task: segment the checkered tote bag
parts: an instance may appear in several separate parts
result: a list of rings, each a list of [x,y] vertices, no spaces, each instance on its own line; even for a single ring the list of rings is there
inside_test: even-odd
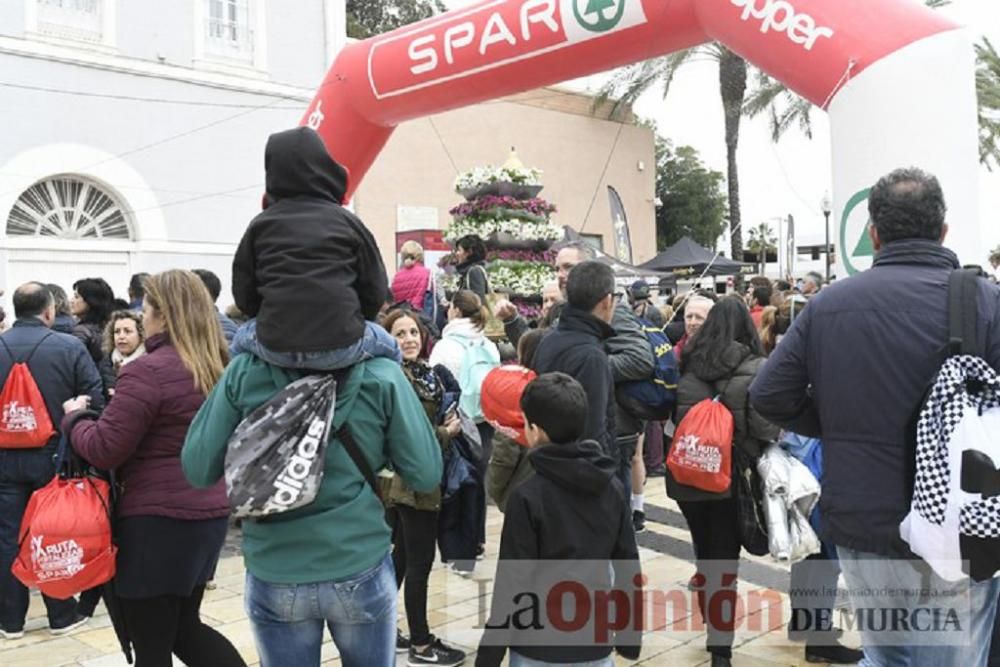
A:
[[[915,486],[910,512],[900,526],[900,534],[914,553],[926,560],[938,575],[947,580],[956,581],[969,577],[979,582],[995,576],[1000,567],[1000,439],[1000,375],[976,354],[976,277],[964,271],[955,271],[950,282],[951,349],[949,357],[942,366],[920,414],[917,429]]]

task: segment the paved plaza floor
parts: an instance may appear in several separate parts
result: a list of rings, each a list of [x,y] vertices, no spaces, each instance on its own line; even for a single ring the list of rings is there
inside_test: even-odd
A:
[[[746,616],[736,634],[733,663],[737,667],[805,666],[802,644],[792,644],[786,639],[788,567],[768,559],[743,557],[740,575],[740,596],[746,600]],[[88,667],[123,667],[127,665],[102,604],[92,622],[67,637],[50,637],[40,597],[33,595],[24,639],[0,642],[0,667],[54,667],[76,665]],[[644,572],[649,578],[650,586],[669,591],[683,591],[694,570],[690,538],[683,519],[675,503],[666,497],[662,479],[651,479],[646,487],[647,531],[638,536]],[[429,593],[429,619],[432,631],[447,641],[470,651],[468,666],[475,662],[472,654],[479,639],[482,614],[487,610],[489,571],[496,564],[489,561],[479,568],[478,581],[461,578],[437,562],[431,575]],[[244,569],[239,550],[239,533],[234,529],[219,565],[215,590],[207,591],[201,613],[205,621],[227,636],[251,665],[259,664],[249,623],[243,607]],[[672,616],[680,631],[651,629],[645,634],[643,653],[637,664],[619,658],[617,664],[680,666],[708,664],[709,656],[704,650],[705,637],[697,618],[679,618],[687,613]],[[491,505],[488,522],[488,558],[496,556],[503,516]],[[328,635],[321,654],[324,666],[342,664]],[[846,632],[843,642],[854,647],[860,644],[857,636]],[[400,595],[400,623],[405,632],[405,616]],[[406,665],[405,656],[399,656],[398,665]]]

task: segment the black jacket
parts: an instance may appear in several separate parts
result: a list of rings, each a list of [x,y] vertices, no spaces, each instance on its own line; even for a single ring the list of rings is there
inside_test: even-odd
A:
[[[468,290],[476,293],[485,304],[486,296],[490,289],[488,277],[484,261],[469,262],[458,265],[456,268],[459,278],[457,286],[459,290]]]
[[[614,385],[604,341],[613,336],[615,332],[610,325],[589,313],[567,305],[562,311],[558,325],[540,343],[534,359],[534,369],[539,375],[550,372],[564,372],[579,381],[587,395],[589,407],[583,438],[596,441],[601,444],[605,452],[617,458],[618,452],[615,442],[615,414]]]
[[[538,646],[540,632],[535,634],[529,643],[523,636],[519,646],[517,629],[504,626],[512,610],[524,607],[514,599],[521,592],[536,592],[544,602],[553,584],[568,580],[582,583],[593,596],[595,590],[608,591],[611,587],[607,560],[614,564],[614,588],[626,592],[633,600],[634,578],[642,573],[629,510],[629,501],[617,476],[618,462],[603,453],[596,442],[584,441],[571,444],[556,444],[531,450],[527,458],[537,473],[514,489],[509,498],[502,532],[490,623],[477,655],[476,667],[499,666],[508,645],[525,657],[548,662],[586,662],[599,660],[611,653],[612,645],[626,658],[637,660],[640,653],[641,635],[632,624],[606,644],[592,642],[577,646]],[[516,561],[554,561],[551,565],[517,563]],[[542,622],[548,632],[554,632],[543,613]]]
[[[347,172],[331,158],[318,135],[312,129],[302,127],[271,135],[265,151],[266,187],[270,205],[251,222],[239,245],[233,262],[233,294],[237,306],[249,317],[256,317],[259,341],[274,352],[314,352],[346,347],[362,337],[366,320],[373,320],[389,294],[385,269],[375,239],[360,220],[340,205],[346,192]]]
[[[102,328],[94,323],[76,323],[68,316],[57,316],[52,325],[52,330],[62,333],[70,333],[82,342],[96,365],[102,380],[106,400],[110,398],[110,390],[115,388],[117,379],[115,371],[110,359],[110,355],[105,353],[103,346],[104,340],[104,333]],[[71,327],[66,331],[67,324]],[[70,318],[68,323],[66,318]]]
[[[678,386],[676,423],[680,424],[689,411],[701,401],[719,396],[722,403],[732,413],[734,422],[734,435],[733,446],[740,449],[750,457],[758,458],[767,442],[778,439],[779,428],[763,419],[749,404],[749,387],[764,363],[764,357],[752,354],[747,346],[737,342],[732,342],[718,358],[699,363],[698,357],[686,364]],[[679,484],[673,478],[668,468],[665,477],[668,495],[674,500],[690,502],[725,498],[730,496],[730,490],[718,494]]]
[[[878,254],[872,269],[824,288],[802,312],[766,364],[751,388],[751,402],[763,416],[797,433],[823,439],[824,478],[821,505],[823,538],[837,545],[889,556],[908,556],[909,550],[899,535],[899,524],[910,508],[915,467],[915,442],[912,427],[925,393],[944,360],[948,336],[947,286],[950,273],[960,265],[955,254],[937,243],[920,239],[888,243]],[[1000,369],[1000,288],[981,280],[977,305],[980,355],[995,369]]]
[[[15,362],[23,362],[31,355],[27,365],[44,401],[54,428],[58,431],[64,414],[62,404],[71,398],[85,394],[91,397],[90,409],[100,411],[104,406],[105,401],[101,379],[93,360],[81,342],[73,336],[52,331],[36,318],[24,318],[16,321],[11,329],[0,336],[4,342],[0,346],[0,378],[7,378]],[[9,450],[4,454],[9,457],[51,456],[58,439],[58,434],[42,449]]]

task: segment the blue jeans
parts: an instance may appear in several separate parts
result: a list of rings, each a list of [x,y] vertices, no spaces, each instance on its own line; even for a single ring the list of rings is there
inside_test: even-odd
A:
[[[982,583],[946,582],[932,573],[923,561],[895,560],[838,546],[837,551],[853,608],[889,607],[893,610],[940,609],[954,608],[961,632],[950,632],[947,639],[932,646],[928,636],[915,629],[908,632],[884,633],[861,629],[862,645],[865,655],[859,667],[894,667],[898,665],[913,665],[921,667],[986,667],[1000,590],[1000,579],[991,579]],[[931,591],[931,597],[883,593],[876,598],[861,594],[865,589],[872,591]]]
[[[363,337],[349,346],[322,352],[277,352],[267,349],[258,339],[256,329],[256,319],[251,319],[239,328],[230,346],[230,356],[234,357],[242,353],[250,353],[270,364],[286,368],[305,369],[326,371],[344,368],[374,357],[385,357],[401,363],[403,359],[396,340],[380,326],[372,322],[366,322]]]
[[[614,667],[614,661],[613,654],[601,660],[584,662],[568,663],[551,663],[535,660],[524,656],[512,650],[510,653],[509,667]]]
[[[29,499],[34,491],[46,485],[55,476],[54,447],[47,446],[39,449],[27,450],[0,450],[0,625],[4,630],[14,632],[22,630],[29,605],[29,590],[11,574],[11,566],[18,553],[18,540],[21,521]],[[59,600],[43,596],[50,628],[60,628],[70,625],[75,618],[77,604],[75,599]]]
[[[348,579],[308,584],[272,584],[259,580],[247,571],[245,601],[262,667],[310,667],[319,665],[324,624],[328,627],[345,667],[392,667],[395,663],[397,587],[391,558],[388,554],[376,565]]]

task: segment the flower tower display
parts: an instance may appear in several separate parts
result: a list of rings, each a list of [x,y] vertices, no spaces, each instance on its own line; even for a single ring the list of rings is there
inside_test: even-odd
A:
[[[453,221],[444,232],[444,240],[453,244],[463,236],[474,234],[483,239],[487,248],[487,272],[492,289],[499,294],[505,292],[525,318],[537,317],[541,308],[541,294],[544,283],[554,278],[552,244],[563,237],[563,229],[550,221],[557,207],[538,196],[542,189],[540,170],[525,167],[512,148],[509,160],[501,167],[479,167],[457,176],[455,190],[467,200],[450,210]],[[455,263],[452,255],[441,260],[446,270]]]

